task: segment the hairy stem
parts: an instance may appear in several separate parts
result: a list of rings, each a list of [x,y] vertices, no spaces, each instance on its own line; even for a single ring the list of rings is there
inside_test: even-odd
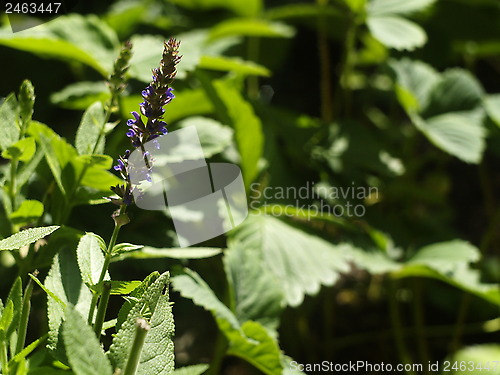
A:
[[[142,318],[138,318],[136,322],[136,330],[133,342],[123,375],[135,375],[138,367],[141,355],[144,342],[148,332],[150,330],[150,326],[146,320]]]
[[[111,281],[104,281],[102,285],[102,294],[99,301],[99,306],[97,312],[96,319],[94,327],[94,330],[98,338],[100,338],[103,325],[109,300],[111,291]]]

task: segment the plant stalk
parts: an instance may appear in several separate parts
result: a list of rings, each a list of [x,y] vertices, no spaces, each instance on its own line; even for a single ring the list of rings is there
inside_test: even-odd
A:
[[[104,281],[102,285],[102,294],[99,300],[99,306],[97,312],[94,328],[94,330],[98,338],[100,338],[104,322],[108,304],[110,296],[111,290],[111,281]]]
[[[143,318],[138,318],[136,322],[136,330],[133,342],[123,375],[135,375],[138,367],[142,351],[143,346],[148,332],[150,330],[150,326],[147,321]]]

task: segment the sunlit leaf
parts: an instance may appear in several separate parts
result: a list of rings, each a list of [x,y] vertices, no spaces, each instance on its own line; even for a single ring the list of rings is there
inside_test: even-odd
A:
[[[416,24],[404,18],[393,15],[384,15],[380,16],[372,16],[367,19],[367,24],[371,32],[375,38],[388,47],[400,50],[412,50],[425,44],[427,40],[427,37],[424,30]]]
[[[29,228],[0,241],[0,250],[11,250],[18,249],[22,247],[30,244],[50,234],[59,228],[59,226],[48,226],[46,227]]]

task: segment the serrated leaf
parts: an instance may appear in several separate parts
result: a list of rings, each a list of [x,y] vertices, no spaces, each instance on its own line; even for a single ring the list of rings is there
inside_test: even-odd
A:
[[[0,250],[10,250],[19,249],[24,246],[26,246],[50,234],[59,228],[59,226],[48,226],[44,227],[30,228],[17,233],[7,238],[0,241]]]
[[[149,321],[154,314],[160,297],[167,286],[169,282],[169,273],[166,272],[156,279],[146,290],[130,310],[124,323],[122,324],[113,340],[110,350],[109,356],[114,368],[119,368],[124,369],[133,341],[135,329],[135,323],[138,317],[146,318]],[[138,367],[140,371],[141,366]]]
[[[86,233],[80,240],[77,249],[77,258],[81,276],[83,282],[90,286],[97,284],[99,280],[105,260],[101,248],[99,241],[93,233]],[[108,272],[105,273],[104,280],[110,280],[110,276]]]
[[[372,16],[367,19],[367,24],[373,36],[383,44],[388,47],[400,50],[414,50],[415,48],[423,46],[427,40],[426,32],[418,25],[402,17],[391,15],[385,15],[383,16]]]
[[[16,142],[10,146],[5,149],[1,154],[3,158],[23,161],[24,162],[31,160],[36,150],[36,146],[35,143],[34,138],[30,137],[26,137]]]
[[[93,154],[101,154],[104,150],[104,139],[103,132],[106,119],[105,118],[105,112],[102,103],[98,101],[94,103],[85,111],[77,131],[75,143],[77,151],[80,155]]]
[[[175,328],[171,305],[169,301],[168,288],[165,288],[165,292],[160,295],[152,316],[150,322],[151,327],[146,337],[143,348],[137,373],[137,375],[164,375],[171,374],[174,369],[174,346],[173,339]]]
[[[6,97],[0,105],[0,134],[3,134],[0,138],[0,150],[4,150],[19,140],[20,135],[20,131],[18,121],[18,112],[19,114],[18,104],[15,95],[12,93]]]
[[[203,364],[198,364],[200,365],[196,365],[188,366],[176,369],[173,373],[173,375],[202,375],[209,367],[209,365]]]
[[[492,95],[489,95],[484,99],[484,103],[485,109],[488,115],[495,123],[497,125],[500,127],[500,94],[496,94]]]
[[[217,96],[222,100],[230,118],[235,132],[234,135],[241,158],[241,166],[243,174],[243,179],[247,188],[251,184],[258,174],[258,164],[263,152],[264,142],[264,138],[261,121],[255,113],[251,104],[244,99],[238,91],[221,81],[218,81],[213,84],[217,92]]]
[[[318,237],[305,232],[273,217],[255,214],[250,216],[232,234],[232,240],[238,241],[245,249],[257,249],[262,255],[262,266],[270,270],[283,289],[287,303],[292,306],[297,306],[302,302],[305,294],[313,295],[319,291],[321,285],[333,285],[341,272],[347,272],[350,268],[348,264],[350,247],[346,245],[334,245]]]
[[[113,370],[92,329],[86,322],[79,312],[68,305],[65,316],[65,320],[62,326],[62,333],[66,350],[67,356],[73,372],[77,375],[109,375],[113,374]]]
[[[110,94],[109,89],[104,81],[92,82],[89,81],[85,82],[78,82],[67,86],[62,90],[52,94],[50,97],[51,102],[64,108],[82,110],[87,109],[89,106],[97,101],[104,102],[110,98]]]
[[[24,200],[21,204],[17,210],[10,215],[11,223],[18,225],[25,225],[33,222],[43,215],[44,207],[42,203],[36,200]]]
[[[250,248],[245,248],[238,243],[230,245],[226,251],[223,259],[226,273],[229,284],[234,305],[233,311],[240,322],[251,320],[257,321],[267,328],[273,330],[277,329],[279,322],[279,317],[285,306],[285,302],[283,292],[270,270],[262,267],[262,253],[258,250]]]
[[[372,0],[369,4],[368,9],[368,13],[371,15],[403,14],[405,14],[422,10],[428,7],[437,0],[407,0],[403,1],[397,0]]]
[[[63,358],[61,343],[59,341],[61,324],[65,315],[66,306],[71,305],[83,316],[88,316],[90,304],[92,297],[91,292],[81,279],[75,252],[66,250],[59,253],[54,257],[53,263],[43,285],[56,296],[58,300],[51,297],[47,297],[47,309],[49,321],[49,331],[48,348],[54,351],[55,356],[59,358]]]
[[[478,111],[448,113],[429,118],[425,120],[416,115],[411,116],[414,124],[428,137],[430,141],[443,150],[456,157],[466,162],[470,163],[477,164],[481,161],[483,152],[485,148],[485,142],[486,132],[482,125],[482,120],[483,114]]]
[[[232,19],[226,20],[214,26],[210,30],[210,39],[214,39],[231,36],[264,37],[272,37],[289,38],[293,36],[295,32],[293,28],[280,22],[267,20],[263,19],[249,18],[236,19]]]
[[[143,295],[150,286],[161,276],[157,271],[154,271],[144,279],[138,287],[133,290],[130,294],[130,298],[126,299],[119,312],[116,325],[116,330],[118,331],[127,318],[130,311],[135,305]]]
[[[282,375],[283,369],[281,362],[281,351],[276,341],[272,338],[264,327],[257,322],[251,321],[247,321],[241,326],[244,335],[240,335],[237,331],[229,333],[228,338],[230,342],[228,354],[237,356],[244,359],[268,375]]]

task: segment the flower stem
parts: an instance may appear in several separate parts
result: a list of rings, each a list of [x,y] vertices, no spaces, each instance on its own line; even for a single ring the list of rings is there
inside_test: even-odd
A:
[[[136,322],[136,330],[133,342],[123,375],[135,375],[138,367],[140,358],[142,353],[142,348],[146,338],[147,334],[150,329],[150,326],[147,321],[143,318],[138,318]]]
[[[25,292],[23,298],[23,302],[21,315],[18,328],[18,336],[16,346],[15,354],[21,352],[24,347],[26,338],[27,328],[31,306],[31,297],[33,289],[33,282],[30,278],[26,287]],[[38,275],[38,272],[36,269],[33,273],[34,277]]]
[[[98,338],[100,337],[105,317],[108,304],[111,291],[111,281],[104,281],[102,285],[102,293],[101,297],[99,301],[99,306],[97,312],[96,319],[94,327],[95,332]]]

